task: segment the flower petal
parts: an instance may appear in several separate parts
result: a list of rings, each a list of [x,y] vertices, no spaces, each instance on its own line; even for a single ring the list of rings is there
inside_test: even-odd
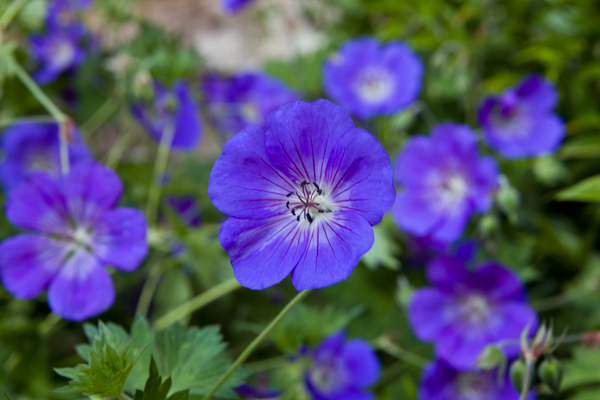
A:
[[[59,235],[70,230],[65,204],[64,198],[55,182],[49,175],[42,173],[37,173],[28,178],[25,182],[10,192],[7,201],[6,211],[8,220],[17,227],[27,230],[50,234]]]
[[[374,350],[365,340],[359,339],[352,339],[347,342],[343,349],[342,357],[345,359],[347,369],[351,376],[351,381],[355,386],[366,387],[372,385],[377,382],[380,376],[381,368],[380,362]]]
[[[230,256],[233,269],[236,278],[241,285],[251,289],[263,289],[281,281],[289,274],[305,251],[308,240],[308,229],[302,229],[304,221],[299,222],[288,212],[280,215],[259,220],[255,220],[231,218],[224,222],[219,233],[219,241]]]
[[[526,155],[539,156],[555,152],[561,144],[566,134],[566,129],[564,121],[558,116],[554,114],[549,114],[545,115],[541,115],[537,117],[531,128],[532,132],[531,137],[527,144]]]
[[[50,284],[48,291],[48,302],[53,312],[65,319],[73,321],[81,321],[98,315],[105,311],[114,303],[115,291],[110,275],[106,269],[102,267],[93,255],[85,251],[79,250],[72,254],[59,273]]]
[[[211,201],[221,212],[237,218],[252,219],[258,219],[280,215],[286,208],[286,203],[289,199],[286,195],[297,190],[295,185],[272,165],[266,153],[263,128],[250,126],[232,137],[225,145],[222,154],[215,163],[210,176],[208,194]]]
[[[521,100],[527,107],[531,109],[548,111],[554,108],[558,101],[558,93],[553,82],[538,74],[531,74],[522,79],[517,85],[516,93]]]
[[[177,98],[178,102],[178,106],[175,118],[175,130],[171,145],[174,150],[193,151],[197,146],[203,132],[203,126],[199,117],[198,107],[194,100],[186,83],[182,80],[177,80],[173,86],[173,92]]]
[[[426,191],[418,190],[403,189],[396,197],[391,214],[393,219],[400,228],[416,236],[424,236],[430,233],[434,225],[436,225],[442,216],[442,211],[441,207],[434,207],[429,200]]]
[[[377,138],[363,129],[355,128],[345,133],[335,145],[327,162],[325,176],[322,187],[324,191],[330,190],[331,199],[338,209],[351,211],[359,213],[372,225],[378,224],[385,213],[391,209],[394,203],[396,193],[393,182],[393,172],[389,155]]]
[[[64,178],[64,194],[67,206],[70,216],[74,219],[77,224],[85,225],[92,224],[103,212],[112,208],[117,204],[122,192],[122,184],[117,174],[110,169],[95,162],[82,162],[77,168],[71,171],[69,175]]]
[[[45,289],[57,270],[61,267],[67,253],[65,248],[55,241],[44,236],[32,235],[17,235],[3,241],[0,245],[0,274],[4,288],[17,298],[22,299],[28,299],[35,298]]]
[[[318,183],[323,181],[327,161],[334,146],[342,135],[355,127],[349,113],[343,108],[329,101],[322,99],[312,103],[306,103],[301,101],[289,102],[270,114],[267,120],[265,132],[265,141],[267,153],[274,166],[298,184],[305,180]]]
[[[359,261],[360,257],[372,247],[374,240],[374,235],[371,225],[359,213],[338,211],[330,214],[322,215],[310,225],[310,236],[307,250],[292,272],[292,281],[296,290],[303,290],[313,288],[322,288],[347,279]]]
[[[91,247],[98,258],[104,263],[124,271],[132,271],[136,269],[145,257],[148,251],[148,244],[146,239],[147,227],[146,217],[141,211],[131,208],[117,208],[119,209],[109,211],[101,215],[95,223],[92,236]]]
[[[425,288],[415,291],[410,300],[408,311],[409,320],[412,328],[418,338],[425,341],[432,341],[438,338],[438,335],[451,324],[453,323],[452,314],[447,312],[452,305],[448,296],[439,290],[432,288]]]

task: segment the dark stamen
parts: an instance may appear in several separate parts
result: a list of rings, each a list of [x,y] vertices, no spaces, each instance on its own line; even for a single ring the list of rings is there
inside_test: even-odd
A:
[[[297,221],[299,222],[301,216],[299,214],[297,217]]]
[[[287,194],[286,197],[290,197],[291,195],[295,193],[296,192],[291,192]]]
[[[301,183],[301,187],[305,186],[305,185],[309,184],[309,182],[305,180],[304,179]]]
[[[309,224],[313,222],[313,220],[310,214],[308,213],[305,214],[305,215],[309,222]]]
[[[295,213],[295,209],[294,207],[291,211],[292,215],[296,216],[294,215],[297,215]]]
[[[287,201],[286,205],[286,209],[287,207],[289,210],[289,205],[290,201]]]
[[[320,196],[322,193],[322,189],[320,189],[320,188],[314,181],[313,184],[317,189],[317,192]]]

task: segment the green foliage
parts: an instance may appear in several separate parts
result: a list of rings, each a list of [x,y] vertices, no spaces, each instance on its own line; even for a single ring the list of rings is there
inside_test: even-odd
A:
[[[211,326],[200,329],[193,327],[186,330],[179,322],[162,332],[154,332],[146,320],[140,317],[133,323],[130,334],[116,324],[99,322],[98,327],[88,324],[84,325],[85,333],[91,343],[77,346],[77,353],[89,364],[81,364],[74,368],[63,368],[55,370],[61,375],[71,379],[68,386],[57,390],[56,393],[67,393],[74,392],[92,396],[113,397],[119,395],[122,390],[132,393],[143,390],[147,384],[148,371],[156,358],[158,363],[157,372],[163,380],[169,378],[161,387],[168,387],[167,394],[190,390],[191,395],[205,395],[230,366],[231,362],[222,354],[226,346],[221,339],[218,327]],[[221,398],[235,398],[232,388],[240,385],[245,374],[244,370],[239,370],[225,383],[217,393]],[[169,400],[181,400],[182,393]]]
[[[600,202],[600,175],[596,175],[585,179],[570,187],[562,190],[556,194],[556,199],[563,201],[570,201],[593,202],[597,203]]]
[[[370,251],[365,254],[361,259],[361,260],[368,268],[373,270],[382,266],[394,270],[400,269],[401,263],[398,256],[402,252],[396,240],[394,240],[395,228],[393,221],[389,218],[384,218],[380,224],[374,227],[373,227],[375,239],[373,246]]]
[[[149,369],[149,376],[147,380],[143,391],[141,390],[136,390],[135,395],[133,400],[187,400],[189,397],[189,390],[185,390],[175,393],[168,397],[167,396],[170,390],[171,384],[171,377],[167,378],[164,382],[159,374],[153,357],[151,357],[151,361]]]
[[[28,29],[35,30],[41,29],[43,25],[44,20],[46,16],[48,4],[48,0],[29,0],[23,7],[18,15],[18,20],[19,24]]]

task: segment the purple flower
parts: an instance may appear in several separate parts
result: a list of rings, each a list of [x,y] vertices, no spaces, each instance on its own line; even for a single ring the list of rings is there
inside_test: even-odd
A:
[[[519,400],[520,396],[508,379],[504,379],[498,383],[498,371],[480,371],[474,370],[466,371],[462,371],[455,369],[444,361],[438,360],[427,365],[424,370],[422,375],[419,393],[419,400]],[[535,399],[535,395],[532,391],[527,398],[529,400]]]
[[[44,289],[48,288],[48,302],[52,311],[65,319],[78,321],[98,315],[110,307],[116,294],[106,265],[128,272],[135,270],[144,258],[148,249],[146,238],[146,219],[140,211],[130,208],[115,208],[122,191],[121,181],[113,171],[94,162],[82,162],[65,177],[58,182],[45,173],[35,174],[9,193],[6,209],[7,218],[13,225],[31,232],[6,239],[0,245],[0,275],[4,288],[18,299],[30,299],[39,295]]]
[[[53,122],[23,122],[12,125],[3,132],[0,138],[0,149],[5,157],[0,164],[0,182],[7,191],[16,187],[26,178],[36,172],[45,172],[54,178],[58,178],[61,172],[60,159],[59,126]],[[90,152],[80,139],[78,131],[73,132],[74,143],[68,144],[70,165],[74,165],[82,161],[91,159]]]
[[[383,46],[376,38],[368,37],[364,37],[348,41],[341,47],[339,51],[326,62],[323,69],[323,81],[324,89],[327,95],[361,119],[366,119],[379,115],[391,115],[407,107],[417,99],[420,92],[424,67],[422,62],[415,52],[406,44],[398,41],[393,41]]]
[[[342,331],[328,337],[319,345],[309,352],[312,363],[305,376],[305,385],[314,400],[371,400],[375,397],[366,389],[378,381],[380,374],[380,363],[375,352],[368,342],[362,339],[353,339],[345,341],[346,333]]]
[[[189,227],[199,227],[201,222],[202,217],[195,197],[188,195],[184,195],[182,196],[167,196],[167,202],[168,204],[183,224]]]
[[[224,11],[230,14],[233,14],[238,12],[249,5],[253,0],[221,0],[221,6],[223,10]]]
[[[481,264],[472,272],[465,267],[465,260],[458,257],[442,257],[428,264],[426,272],[428,279],[434,286],[417,290],[412,296],[409,306],[409,320],[417,337],[421,340],[434,342],[436,356],[459,369],[468,369],[473,368],[479,355],[487,345],[508,339],[518,339],[527,325],[537,323],[536,313],[526,302],[524,288],[516,275],[501,265],[491,262]],[[508,347],[509,352],[518,351],[518,347]]]
[[[82,48],[81,43],[82,39],[85,35],[85,29],[83,25],[79,23],[63,26],[56,23],[48,23],[44,32],[36,34],[30,36],[29,41],[32,56],[35,62],[41,65],[41,69],[34,74],[34,79],[41,84],[47,84],[57,79],[62,73],[74,70],[78,65],[82,64],[85,59],[85,53]]]
[[[268,115],[285,103],[298,99],[298,94],[280,81],[263,73],[241,73],[229,79],[220,77],[216,75],[208,75],[203,82],[203,88],[208,105],[208,111],[214,124],[223,133],[228,135],[237,133],[249,125],[264,126]]]
[[[168,92],[158,81],[154,81],[154,99],[152,105],[137,103],[132,106],[132,114],[153,139],[159,143],[166,129],[175,129],[171,145],[172,149],[182,151],[192,151],[197,147],[203,132],[203,127],[199,115],[198,106],[195,101],[186,82],[178,80],[174,83],[172,93]]]
[[[494,191],[498,184],[498,166],[491,156],[480,157],[477,144],[477,136],[468,126],[450,123],[443,123],[434,128],[430,137],[416,136],[410,139],[395,162],[395,179],[402,188],[398,195],[391,215],[399,227],[416,236],[430,236],[434,241],[449,242],[456,240],[461,236],[468,221],[473,213],[487,211],[491,204]]]
[[[374,236],[372,228],[392,206],[394,200],[393,175],[388,154],[376,138],[364,130],[356,128],[348,112],[328,100],[319,100],[311,104],[299,101],[288,103],[269,115],[265,128],[250,126],[232,137],[225,145],[222,154],[215,164],[210,176],[208,194],[213,203],[220,211],[231,216],[221,227],[219,241],[229,254],[236,278],[244,286],[254,289],[261,289],[278,283],[291,273],[293,285],[299,290],[329,286],[347,278],[357,264],[361,256],[372,247]]]
[[[523,79],[515,86],[508,89],[499,96],[489,96],[482,102],[478,114],[479,123],[482,128],[487,144],[506,158],[521,158],[544,155],[556,151],[565,136],[565,125],[562,119],[552,111],[558,100],[558,94],[553,83],[539,75],[529,75]]]

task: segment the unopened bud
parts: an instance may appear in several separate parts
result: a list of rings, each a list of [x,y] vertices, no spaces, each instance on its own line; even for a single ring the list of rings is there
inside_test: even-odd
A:
[[[519,359],[512,363],[510,370],[510,376],[511,382],[516,390],[521,393],[525,380],[525,378],[527,371],[527,366],[525,362],[521,359]]]
[[[498,347],[492,346],[487,346],[482,352],[479,357],[477,361],[477,367],[482,369],[487,370],[493,369],[497,367],[501,367],[506,365],[506,359],[503,352]]]
[[[560,362],[552,357],[548,357],[540,365],[538,369],[538,375],[541,381],[544,383],[555,393],[559,391],[560,386],[563,376],[563,368]]]
[[[498,229],[499,223],[497,217],[490,215],[485,215],[480,219],[478,227],[480,232],[483,237],[489,237]]]

